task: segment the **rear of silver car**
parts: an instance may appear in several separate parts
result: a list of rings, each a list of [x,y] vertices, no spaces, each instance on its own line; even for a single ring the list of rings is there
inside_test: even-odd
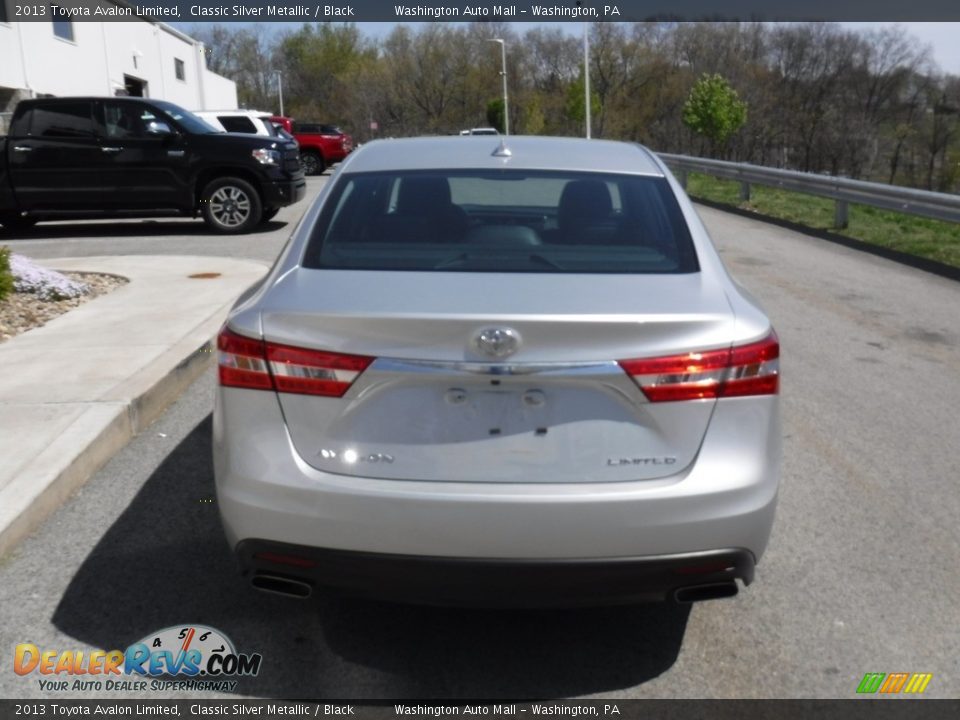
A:
[[[318,587],[416,602],[497,605],[599,603],[671,598],[692,600],[735,595],[737,579],[749,584],[770,533],[779,483],[778,341],[761,309],[730,281],[689,203],[662,165],[641,148],[613,143],[513,138],[506,160],[491,139],[456,139],[456,151],[442,139],[374,143],[350,157],[312,208],[265,282],[237,304],[219,338],[220,385],[214,419],[214,454],[218,499],[228,538],[246,574],[258,588],[305,597]]]

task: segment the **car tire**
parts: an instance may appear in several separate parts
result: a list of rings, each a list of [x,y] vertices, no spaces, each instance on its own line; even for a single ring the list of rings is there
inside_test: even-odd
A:
[[[260,222],[262,224],[274,218],[278,213],[280,209],[278,206],[273,208],[268,208],[264,209],[262,213]]]
[[[301,154],[301,165],[306,175],[318,175],[323,173],[326,167],[324,159],[319,153],[312,151],[308,151]]]
[[[201,195],[201,206],[204,219],[210,229],[218,233],[246,233],[260,223],[263,212],[260,196],[254,187],[247,181],[236,177],[220,177],[208,183]]]
[[[36,218],[24,216],[14,213],[9,213],[5,214],[0,214],[0,225],[8,232],[22,232],[32,227],[37,222]]]

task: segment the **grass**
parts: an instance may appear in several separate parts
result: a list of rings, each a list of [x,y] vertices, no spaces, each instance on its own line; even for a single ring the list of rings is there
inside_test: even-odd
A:
[[[845,230],[833,229],[834,201],[825,198],[756,185],[751,185],[751,200],[744,202],[739,199],[740,186],[738,182],[715,178],[698,173],[689,173],[687,191],[693,197],[734,206],[769,216],[856,239],[868,243],[960,268],[960,224],[938,221],[855,204],[849,205],[849,225]]]

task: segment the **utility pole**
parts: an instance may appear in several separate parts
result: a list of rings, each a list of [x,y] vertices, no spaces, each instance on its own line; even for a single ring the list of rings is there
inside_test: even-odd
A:
[[[584,45],[584,68],[585,90],[585,105],[586,135],[587,140],[591,138],[591,105],[590,82],[589,51],[589,22],[584,22],[584,33],[583,37]]]
[[[505,40],[500,38],[488,39],[489,42],[500,43],[502,55],[502,71],[501,71],[503,91],[504,117],[504,134],[509,136],[509,119],[508,96],[505,47]]]
[[[284,111],[283,95],[282,86],[282,71],[276,71],[278,91],[279,97],[279,112],[280,116],[285,116]]]

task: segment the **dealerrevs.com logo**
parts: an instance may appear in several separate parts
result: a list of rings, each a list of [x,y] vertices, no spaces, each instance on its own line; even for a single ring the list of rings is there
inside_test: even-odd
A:
[[[199,625],[171,626],[147,636],[123,650],[83,652],[77,651],[42,650],[32,643],[20,643],[15,647],[14,670],[20,676],[38,675],[39,690],[52,692],[85,690],[100,691],[194,690],[233,691],[238,683],[236,678],[257,676],[263,657],[258,653],[246,654],[237,652],[232,642],[225,634],[211,627]]]

